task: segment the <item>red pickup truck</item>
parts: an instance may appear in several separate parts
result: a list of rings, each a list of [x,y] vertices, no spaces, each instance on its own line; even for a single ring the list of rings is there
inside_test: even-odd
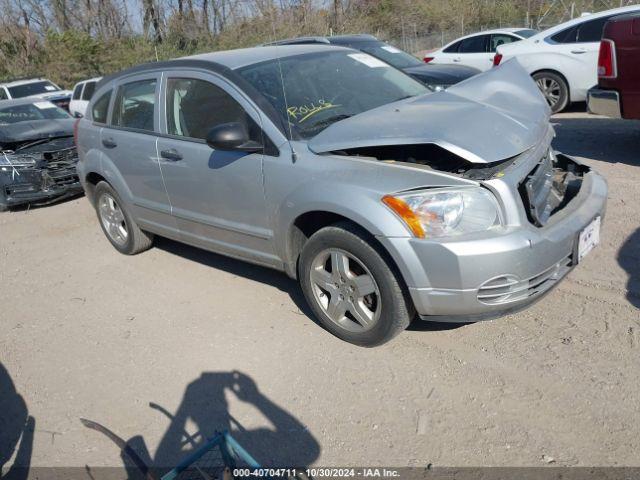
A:
[[[598,67],[598,85],[589,90],[587,99],[589,112],[616,118],[635,119],[640,119],[640,13],[628,14],[610,19],[605,26],[599,52]]]

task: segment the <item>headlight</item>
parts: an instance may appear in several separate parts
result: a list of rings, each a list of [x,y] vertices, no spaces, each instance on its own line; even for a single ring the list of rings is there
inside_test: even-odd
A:
[[[404,221],[415,236],[421,238],[429,237],[458,236],[474,232],[485,231],[501,225],[499,209],[496,199],[491,193],[481,187],[470,187],[468,188],[445,188],[383,197],[382,201],[390,208]]]

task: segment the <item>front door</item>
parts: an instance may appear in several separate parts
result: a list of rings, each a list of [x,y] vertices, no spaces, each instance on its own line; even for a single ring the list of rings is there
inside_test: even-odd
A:
[[[206,134],[215,126],[236,121],[245,126],[252,139],[264,143],[260,115],[230,84],[215,76],[197,72],[189,73],[182,71],[174,74],[169,73],[163,83],[163,107],[161,115],[164,135],[157,141],[161,169],[171,204],[172,211],[185,242],[215,251],[269,265],[278,265],[278,260],[274,251],[271,224],[265,204],[262,167],[263,153],[215,151],[205,143]]]

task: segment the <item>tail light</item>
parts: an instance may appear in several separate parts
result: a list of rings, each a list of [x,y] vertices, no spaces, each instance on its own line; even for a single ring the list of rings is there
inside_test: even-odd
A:
[[[493,66],[497,66],[500,64],[503,57],[503,55],[499,53],[496,53],[493,59]]]
[[[436,57],[433,57],[425,56],[423,60],[424,60],[424,63],[428,63],[432,61]]]
[[[615,48],[615,44],[612,40],[604,39],[601,41],[598,59],[598,78],[617,78],[616,52]]]
[[[78,133],[79,123],[81,119],[79,117],[74,123],[73,128],[73,132],[74,142],[77,148],[78,144]]]

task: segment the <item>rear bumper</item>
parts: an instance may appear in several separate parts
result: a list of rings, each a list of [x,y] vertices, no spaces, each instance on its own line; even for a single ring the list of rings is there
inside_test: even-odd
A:
[[[576,265],[578,237],[581,231],[597,217],[604,217],[606,208],[607,186],[605,179],[591,170],[585,175],[580,191],[563,210],[554,215],[548,224],[541,228],[530,225],[508,228],[503,233],[478,237],[474,239],[438,242],[412,238],[394,238],[380,239],[392,253],[403,273],[416,309],[422,319],[451,322],[464,322],[488,319],[521,310],[544,296]],[[505,292],[497,297],[495,292]]]
[[[601,89],[597,87],[593,87],[588,91],[587,98],[587,103],[589,112],[594,114],[601,115],[613,118],[622,118],[622,112],[620,96],[618,92],[614,90],[609,90]]]

